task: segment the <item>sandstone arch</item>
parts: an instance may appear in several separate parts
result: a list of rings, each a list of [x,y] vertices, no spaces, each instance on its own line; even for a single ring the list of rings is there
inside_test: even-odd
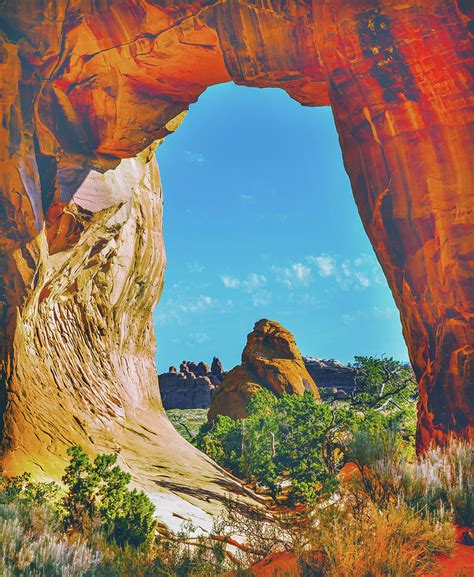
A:
[[[231,80],[244,85],[281,87],[303,105],[332,105],[345,162],[360,214],[400,311],[404,333],[420,387],[418,446],[420,451],[453,435],[473,439],[472,217],[473,98],[472,85],[472,7],[462,0],[191,0],[56,0],[52,2],[6,0],[1,8],[0,84],[2,88],[0,248],[3,273],[0,286],[1,372],[3,421],[2,463],[10,474],[28,469],[45,476],[58,475],[66,446],[77,441],[93,450],[121,448],[123,460],[150,491],[156,486],[185,495],[198,485],[203,493],[195,500],[213,499],[230,481],[204,457],[177,439],[162,413],[156,379],[151,311],[161,292],[164,257],[161,234],[161,190],[152,143],[177,128],[185,110],[210,85]]]

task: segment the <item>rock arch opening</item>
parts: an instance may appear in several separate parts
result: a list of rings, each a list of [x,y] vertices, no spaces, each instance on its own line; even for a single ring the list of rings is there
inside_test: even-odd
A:
[[[330,107],[302,107],[280,90],[248,88],[229,83],[209,88],[191,108],[178,131],[156,150],[164,187],[164,205],[163,226],[167,260],[163,293],[155,310],[155,324],[157,335],[157,363],[160,374],[185,359],[210,361],[217,354],[228,370],[238,364],[247,333],[259,317],[275,319],[291,330],[304,354],[350,362],[358,354],[388,354],[405,361],[408,357],[396,307],[361,223],[343,164]]]

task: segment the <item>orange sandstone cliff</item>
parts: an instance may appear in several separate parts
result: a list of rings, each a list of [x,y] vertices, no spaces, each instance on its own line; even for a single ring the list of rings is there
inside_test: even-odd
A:
[[[120,448],[122,461],[148,490],[159,488],[189,497],[195,486],[204,488],[198,503],[219,498],[230,479],[175,434],[163,414],[156,379],[151,311],[160,294],[165,261],[161,232],[161,188],[152,144],[177,128],[187,108],[210,85],[231,80],[242,85],[280,87],[305,106],[331,105],[359,213],[400,311],[404,334],[420,388],[418,449],[445,442],[451,435],[473,439],[473,186],[473,5],[463,0],[188,0],[67,0],[5,0],[0,9],[0,265],[0,355],[1,459],[6,472],[18,473],[26,469],[49,478],[59,475],[67,446],[76,441],[93,452]]]

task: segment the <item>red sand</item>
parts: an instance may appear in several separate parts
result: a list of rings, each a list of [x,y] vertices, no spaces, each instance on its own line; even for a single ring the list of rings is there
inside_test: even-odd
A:
[[[443,555],[439,555],[439,568],[440,570],[439,577],[456,577],[463,570],[465,576],[474,577],[474,547],[465,545],[460,542],[462,537],[463,528],[457,528],[458,543],[455,548],[452,556],[450,557]],[[428,575],[424,577],[433,577]]]

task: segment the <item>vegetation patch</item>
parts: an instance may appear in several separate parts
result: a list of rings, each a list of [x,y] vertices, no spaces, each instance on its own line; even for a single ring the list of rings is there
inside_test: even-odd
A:
[[[217,462],[268,495],[269,507],[264,511],[249,511],[230,499],[223,515],[216,519],[213,531],[196,537],[194,528],[185,522],[177,534],[158,527],[153,504],[144,493],[130,487],[131,476],[117,465],[117,455],[100,455],[92,459],[78,446],[68,449],[69,461],[63,477],[64,486],[33,481],[28,474],[9,479],[0,478],[0,575],[7,577],[204,577],[249,575],[249,567],[284,560],[295,577],[424,577],[435,574],[439,554],[450,555],[455,543],[454,523],[470,528],[473,520],[474,466],[472,447],[466,443],[454,443],[417,459],[413,453],[416,393],[409,369],[392,359],[356,358],[359,386],[349,400],[317,400],[312,394],[275,396],[264,390],[250,400],[247,419],[235,420],[220,416],[211,424],[205,422],[206,410],[169,411],[178,428],[181,422],[188,437]],[[232,541],[237,534],[243,543]]]
[[[254,395],[247,406],[248,417],[236,421],[226,416],[217,416],[213,422],[204,424],[194,441],[197,447],[235,475],[267,491],[275,498],[286,494],[288,504],[311,502],[334,493],[338,484],[338,472],[349,459],[348,448],[357,431],[364,431],[368,434],[391,430],[406,455],[413,455],[416,420],[416,386],[410,368],[392,359],[365,357],[356,357],[358,387],[347,401],[319,400],[309,391],[302,396],[285,394],[279,398],[264,389]]]
[[[167,416],[177,431],[187,440],[191,442],[197,435],[201,427],[207,420],[208,409],[171,409],[166,411]]]

